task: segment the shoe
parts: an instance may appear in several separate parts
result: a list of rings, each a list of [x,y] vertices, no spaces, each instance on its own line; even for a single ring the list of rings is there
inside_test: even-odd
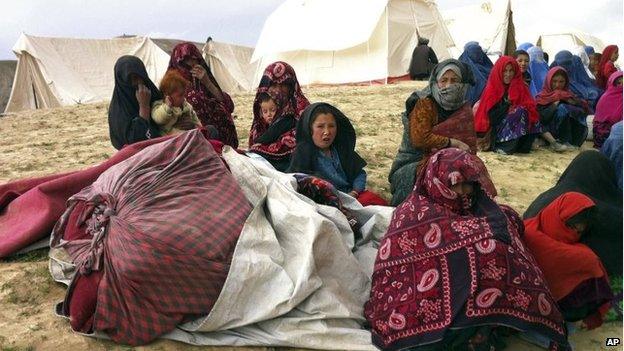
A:
[[[564,145],[557,142],[554,143],[550,145],[550,146],[553,151],[558,152],[563,152],[567,150],[568,148]]]
[[[498,148],[493,151],[496,153],[502,155],[509,155],[503,150]]]
[[[564,144],[566,148],[570,149],[571,150],[577,150],[580,148],[578,147],[573,145],[567,142],[564,143]]]

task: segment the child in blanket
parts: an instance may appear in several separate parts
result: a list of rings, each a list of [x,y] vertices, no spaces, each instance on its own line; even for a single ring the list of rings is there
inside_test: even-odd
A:
[[[267,92],[258,93],[254,103],[254,118],[250,132],[249,144],[250,148],[249,150],[262,156],[275,167],[278,171],[285,171],[288,167],[290,163],[292,153],[296,145],[295,133],[296,121],[294,112],[287,109],[286,96],[278,92]]]

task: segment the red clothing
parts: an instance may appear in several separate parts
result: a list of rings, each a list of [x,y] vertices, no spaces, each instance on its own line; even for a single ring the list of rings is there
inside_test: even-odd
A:
[[[271,64],[265,69],[257,91],[253,106],[253,119],[249,137],[249,149],[269,159],[281,159],[290,156],[293,152],[296,145],[296,126],[289,130],[284,132],[277,140],[269,144],[262,144],[255,141],[259,138],[276,122],[282,117],[289,115],[293,115],[297,121],[301,114],[310,103],[303,93],[297,79],[295,71],[291,66],[284,62],[279,61]],[[261,105],[260,97],[264,94],[269,94],[277,105],[278,109],[275,118],[271,124],[267,124],[262,117],[260,103]],[[291,94],[287,96],[282,93],[269,92],[269,88],[276,84],[284,84],[288,86]]]
[[[563,319],[536,263],[521,241],[522,221],[512,209],[495,203],[496,192],[480,159],[473,155],[455,148],[446,148],[433,155],[417,180],[414,190],[402,204],[395,209],[387,232],[381,240],[375,264],[369,301],[365,304],[365,316],[371,325],[373,344],[384,350],[397,350],[440,342],[452,330],[476,326],[506,326],[525,331],[529,330],[541,334],[565,349],[567,342]],[[470,198],[456,194],[450,187],[462,182],[475,182],[475,192]]]
[[[219,134],[218,140],[234,148],[238,148],[238,137],[232,114],[234,110],[234,105],[230,96],[221,90],[209,67],[198,48],[193,43],[187,42],[176,45],[172,51],[168,69],[176,69],[191,83],[186,91],[186,99],[191,104],[199,119],[204,127],[210,125],[216,128]],[[196,60],[205,69],[210,80],[221,92],[221,99],[214,96],[205,85],[193,78],[190,71],[191,67],[188,67],[183,61],[188,58]]]
[[[607,88],[607,81],[613,72],[617,71],[616,67],[611,61],[611,57],[613,53],[619,51],[618,47],[615,45],[608,45],[603,51],[602,56],[597,69],[596,84],[604,90]]]
[[[578,285],[589,278],[604,277],[606,273],[597,255],[586,245],[579,243],[580,236],[577,232],[567,226],[565,222],[583,210],[595,206],[594,202],[582,193],[569,192],[560,196],[544,209],[535,217],[525,220],[525,240],[543,271],[554,297],[558,300],[566,296]]]
[[[501,56],[492,69],[485,88],[481,96],[479,105],[475,115],[475,131],[478,133],[486,133],[490,128],[490,122],[488,113],[503,97],[506,91],[511,104],[511,109],[518,107],[523,107],[528,111],[530,124],[535,124],[539,119],[535,101],[532,97],[528,88],[524,81],[519,67],[515,59],[509,56]],[[507,65],[511,64],[514,70],[514,75],[509,85],[505,85],[503,79],[503,73]]]
[[[525,220],[525,233],[524,240],[536,259],[545,277],[554,298],[560,303],[567,301],[574,301],[575,306],[584,305],[599,306],[610,301],[612,294],[610,290],[606,271],[597,255],[587,246],[579,242],[580,236],[577,232],[566,225],[566,221],[582,211],[596,205],[589,197],[577,192],[567,192],[557,198],[534,217]],[[602,316],[607,310],[602,310],[598,313],[591,311],[587,322],[595,326],[602,324]]]

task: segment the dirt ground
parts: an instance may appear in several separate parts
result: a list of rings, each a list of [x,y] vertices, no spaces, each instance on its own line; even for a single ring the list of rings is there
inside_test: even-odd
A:
[[[100,162],[111,156],[115,151],[109,142],[107,122],[107,103],[23,112],[0,117],[0,184],[18,179],[82,169]],[[133,348],[93,339],[72,333],[68,323],[52,313],[54,304],[63,299],[65,288],[51,280],[43,253],[28,262],[0,262],[0,351],[17,350],[189,350],[198,348],[175,342],[161,340],[147,346]],[[358,136],[357,147],[359,152],[368,162],[369,188],[389,198],[387,175],[401,139],[402,129],[400,118],[406,97],[415,89],[424,85],[417,82],[408,82],[393,85],[353,87],[320,87],[303,89],[310,101],[326,101],[338,107],[352,120]],[[547,150],[539,150],[529,155],[517,156],[502,156],[491,153],[483,153],[479,155],[484,161],[498,189],[500,202],[509,204],[521,214],[536,196],[553,185],[566,167],[578,152],[574,151],[557,154]],[[604,346],[607,337],[622,337],[622,322],[607,324],[594,331],[580,331],[569,337],[576,350],[614,350],[618,348]],[[236,123],[242,147],[246,147],[251,118],[252,93],[233,96],[236,107]],[[511,338],[508,350],[538,350],[520,340]],[[215,348],[203,348],[205,350],[272,350],[273,348]]]

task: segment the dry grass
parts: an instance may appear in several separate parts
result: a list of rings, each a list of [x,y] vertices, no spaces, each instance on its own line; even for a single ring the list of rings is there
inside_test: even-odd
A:
[[[0,117],[0,183],[18,179],[82,169],[107,159],[115,152],[108,140],[107,103],[26,112]],[[52,282],[44,261],[0,263],[0,350],[86,350],[126,350],[131,348],[88,338],[72,333],[67,322],[53,315],[53,305],[64,298],[64,288]],[[358,135],[358,152],[368,161],[369,187],[389,198],[387,175],[401,139],[402,131],[400,117],[407,96],[423,83],[409,82],[395,85],[367,87],[324,87],[305,89],[306,96],[312,101],[326,101],[338,107],[352,120]],[[501,156],[490,153],[481,154],[498,189],[501,202],[509,204],[521,213],[537,195],[552,186],[577,152],[556,154],[543,150],[524,156]],[[622,323],[607,324],[596,331],[576,333],[571,338],[579,350],[594,350],[603,348],[605,337],[621,336]],[[234,96],[237,117],[236,122],[242,146],[246,146],[251,119],[252,93]],[[158,341],[148,346],[135,348],[139,350],[184,350],[197,348],[170,341]],[[510,350],[529,350],[533,348],[517,340],[512,342]],[[251,350],[267,350],[271,348],[247,348]],[[223,350],[234,348],[213,348]]]

